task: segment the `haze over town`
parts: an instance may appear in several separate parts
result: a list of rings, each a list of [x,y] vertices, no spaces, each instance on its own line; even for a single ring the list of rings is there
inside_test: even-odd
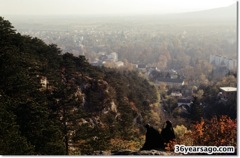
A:
[[[202,10],[210,9],[229,6],[230,5],[236,3],[236,0],[67,0],[33,0],[20,0],[22,1],[14,0],[0,0],[0,14],[3,15],[118,15],[141,14],[159,14],[174,13],[195,11]]]

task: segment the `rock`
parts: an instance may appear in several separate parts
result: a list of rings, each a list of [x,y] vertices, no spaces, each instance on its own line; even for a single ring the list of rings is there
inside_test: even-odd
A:
[[[112,155],[110,151],[94,151],[93,155]]]
[[[169,156],[176,155],[180,155],[182,154],[178,154],[173,152],[169,152],[156,150],[145,150],[137,152],[140,154],[138,155],[158,155]]]
[[[136,151],[126,150],[121,150],[119,151],[114,151],[113,150],[112,155],[138,155]]]
[[[173,152],[168,152],[156,150],[144,150],[140,151],[124,150],[121,150],[117,151],[111,151],[113,152],[107,151],[95,151],[93,155],[156,155],[169,156],[176,155],[180,155],[182,154],[178,154]]]
[[[142,150],[144,151],[139,151],[139,155],[166,155],[163,153],[166,153],[161,151],[155,150]]]

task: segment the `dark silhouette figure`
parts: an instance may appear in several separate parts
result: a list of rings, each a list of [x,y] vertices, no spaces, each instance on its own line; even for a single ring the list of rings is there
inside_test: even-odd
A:
[[[172,125],[173,124],[169,121],[166,121],[166,127],[163,129],[162,130],[161,134],[163,141],[164,144],[168,143],[172,140],[176,138],[175,137],[174,131]]]
[[[145,142],[143,146],[140,150],[146,150],[159,149],[163,149],[164,146],[162,145],[164,145],[160,134],[158,131],[148,124],[144,126],[146,127],[145,128],[147,129]]]

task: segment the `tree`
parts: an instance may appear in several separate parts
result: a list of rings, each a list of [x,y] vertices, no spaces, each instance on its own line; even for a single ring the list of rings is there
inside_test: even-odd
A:
[[[8,98],[1,94],[0,99],[0,154],[3,155],[16,155],[33,154],[34,152],[34,146],[29,142],[27,140],[21,133],[19,129],[19,125],[17,124],[16,119],[17,118],[12,111],[11,107],[14,102],[14,101],[9,98]]]
[[[60,131],[58,126],[55,124],[53,120],[49,119],[50,113],[49,115],[49,110],[45,107],[33,102],[24,102],[26,103],[21,103],[16,107],[17,123],[19,124],[21,133],[22,133],[33,146],[34,144],[34,149],[36,154],[47,155],[51,155],[64,154],[63,150],[64,148],[62,140],[61,141],[62,136],[61,131]]]
[[[6,44],[12,43],[11,39],[15,36],[12,36],[16,34],[15,31],[14,29],[13,31],[13,27],[12,24],[8,21],[3,19],[5,18],[1,17],[0,18],[0,46],[2,47]]]
[[[193,102],[190,106],[190,108],[188,108],[188,112],[190,113],[190,119],[193,121],[200,121],[203,116],[203,107],[202,103],[200,103],[199,99],[196,97],[195,96]]]
[[[223,115],[218,118],[215,116],[208,121],[209,120],[202,120],[194,125],[193,127],[192,136],[194,140],[194,145],[214,146],[225,146],[225,145],[237,147],[237,125],[236,120],[233,120],[228,117],[225,115]]]
[[[151,112],[151,108],[145,108],[143,102],[147,100],[149,105],[157,102],[157,96],[155,87],[149,84],[148,80],[139,77],[138,72],[120,71],[104,68],[97,68],[90,65],[84,56],[76,57],[69,53],[61,55],[61,50],[55,45],[47,45],[42,40],[28,36],[23,36],[16,34],[10,23],[2,18],[0,18],[0,76],[0,100],[0,117],[1,147],[0,151],[4,154],[12,153],[15,154],[34,154],[43,155],[70,154],[71,150],[74,145],[79,146],[82,151],[84,147],[90,148],[85,153],[89,154],[98,149],[101,150],[109,149],[110,140],[115,137],[127,140],[133,140],[140,135],[139,128],[136,124],[138,118],[140,119]],[[157,110],[153,110],[156,120],[159,115]],[[85,120],[88,126],[81,125],[81,120]],[[46,86],[41,85],[42,77],[46,82]],[[114,102],[116,106],[112,111],[112,103]]]

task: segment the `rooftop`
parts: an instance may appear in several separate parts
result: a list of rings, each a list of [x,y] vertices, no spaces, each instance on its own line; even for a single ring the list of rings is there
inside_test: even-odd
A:
[[[237,90],[237,88],[235,87],[220,87],[220,89],[226,92],[236,92]]]

